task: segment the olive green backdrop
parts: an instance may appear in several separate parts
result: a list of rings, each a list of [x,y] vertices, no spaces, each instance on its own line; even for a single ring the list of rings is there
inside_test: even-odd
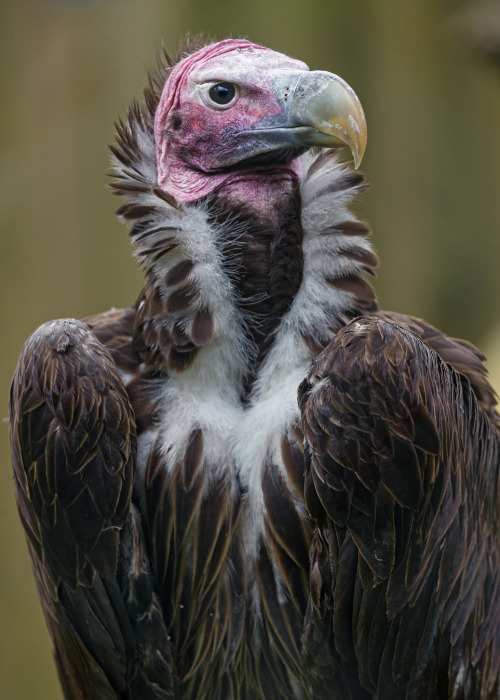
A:
[[[425,317],[450,334],[463,336],[482,346],[492,359],[492,371],[500,360],[500,200],[500,70],[465,48],[465,34],[458,34],[451,17],[464,3],[441,0],[365,0],[255,0],[237,3],[233,0],[18,0],[3,3],[0,12],[0,181],[1,406],[0,418],[7,415],[8,387],[24,338],[41,323],[54,317],[82,316],[133,302],[142,280],[131,256],[126,232],[112,214],[118,203],[104,188],[113,123],[145,85],[145,75],[162,43],[173,52],[183,34],[203,31],[214,37],[243,36],[306,61],[313,68],[337,72],[353,86],[365,107],[369,133],[367,153],[362,167],[373,187],[356,205],[359,215],[371,222],[382,264],[376,286],[383,306]],[[61,697],[14,502],[8,443],[8,421],[0,422],[0,699],[56,700]]]

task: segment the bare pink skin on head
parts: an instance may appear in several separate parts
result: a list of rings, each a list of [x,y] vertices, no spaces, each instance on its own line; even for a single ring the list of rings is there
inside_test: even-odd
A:
[[[273,73],[282,75],[288,71],[290,75],[309,70],[304,63],[244,40],[227,40],[206,47],[182,60],[173,69],[165,85],[155,116],[155,136],[159,186],[182,202],[196,201],[225,185],[224,196],[252,204],[252,199],[260,207],[266,208],[266,196],[270,207],[280,189],[278,170],[282,173],[282,188],[289,189],[291,180],[297,177],[297,164],[293,162],[285,166],[251,168],[238,172],[237,165],[240,150],[243,146],[237,136],[249,130],[262,119],[270,118],[281,113],[282,106],[273,88]],[[230,82],[238,86],[235,103],[228,108],[214,106],[208,96],[209,88],[219,82]],[[266,182],[271,185],[274,195],[266,190]],[[233,163],[234,169],[227,171],[228,165]]]

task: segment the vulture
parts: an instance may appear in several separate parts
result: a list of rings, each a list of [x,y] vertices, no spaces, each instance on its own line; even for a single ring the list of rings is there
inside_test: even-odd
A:
[[[163,52],[140,102],[134,102],[117,129],[111,187],[124,201],[119,210],[146,278],[135,305],[83,319],[46,322],[25,342],[11,389],[11,434],[16,496],[65,699],[75,700],[260,699],[410,700],[500,698],[500,565],[499,422],[480,352],[467,342],[450,338],[420,319],[380,310],[369,281],[378,261],[367,238],[370,229],[349,211],[350,200],[368,187],[357,169],[366,145],[366,122],[357,96],[342,78],[246,40],[229,39],[216,43],[188,42],[173,61]],[[352,152],[354,167],[338,158],[344,145]]]

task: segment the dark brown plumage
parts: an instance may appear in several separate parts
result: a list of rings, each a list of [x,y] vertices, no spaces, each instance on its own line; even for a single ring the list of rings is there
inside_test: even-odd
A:
[[[11,395],[11,432],[17,500],[65,696],[73,699],[234,698],[500,698],[499,432],[493,395],[478,351],[417,319],[380,311],[366,278],[379,263],[367,240],[369,228],[350,215],[345,204],[366,188],[362,176],[339,163],[335,149],[303,154],[308,145],[337,145],[337,137],[315,125],[317,102],[339,78],[307,72],[303,64],[244,42],[230,41],[182,51],[176,69],[163,57],[140,106],[133,104],[126,123],[119,123],[112,189],[127,201],[119,210],[145,272],[145,286],[134,306],[78,321],[62,320],[43,325],[28,339],[16,370]],[[360,111],[342,86],[346,109],[362,131]],[[191,152],[188,125],[197,121],[203,136]],[[357,157],[363,146],[358,135],[351,145]],[[212,143],[218,167],[209,169]]]
[[[299,393],[306,441],[311,448],[310,475],[313,485],[311,510],[317,513],[319,545],[310,560],[317,588],[309,612],[315,637],[324,619],[323,602],[333,588],[333,631],[339,666],[356,664],[361,683],[368,697],[403,697],[429,697],[498,697],[498,671],[500,562],[498,548],[498,429],[482,410],[467,378],[454,370],[418,336],[397,322],[406,319],[385,314],[385,318],[367,317],[348,323],[320,358]],[[473,349],[455,346],[453,350],[464,361]],[[426,335],[441,340],[434,328]],[[410,320],[410,327],[426,327]],[[326,561],[324,547],[332,560]]]

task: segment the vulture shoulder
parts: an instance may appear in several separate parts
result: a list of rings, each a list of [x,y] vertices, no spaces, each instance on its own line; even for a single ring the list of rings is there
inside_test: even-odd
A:
[[[317,526],[311,550],[311,591],[303,642],[306,657],[324,686],[326,673],[356,675],[370,698],[490,698],[499,696],[500,640],[498,632],[500,616],[499,468],[500,434],[493,410],[494,393],[486,382],[478,352],[467,344],[447,338],[420,320],[381,312],[373,316],[356,318],[343,328],[321,354],[298,392],[308,456],[306,462],[306,499]],[[331,648],[329,662],[316,663],[320,649]],[[356,685],[351,692],[351,698],[366,697]]]
[[[51,634],[61,682],[66,696],[77,699],[96,697],[105,700],[134,696],[148,699],[173,698],[173,671],[169,643],[157,598],[153,591],[151,570],[145,548],[140,515],[131,500],[136,468],[136,424],[130,401],[110,350],[124,370],[131,369],[133,358],[125,340],[131,316],[130,312],[113,312],[89,320],[103,342],[84,323],[70,319],[54,321],[41,326],[26,342],[15,373],[11,394],[11,433],[17,504],[27,537],[45,617]],[[109,351],[102,342],[111,344]]]

